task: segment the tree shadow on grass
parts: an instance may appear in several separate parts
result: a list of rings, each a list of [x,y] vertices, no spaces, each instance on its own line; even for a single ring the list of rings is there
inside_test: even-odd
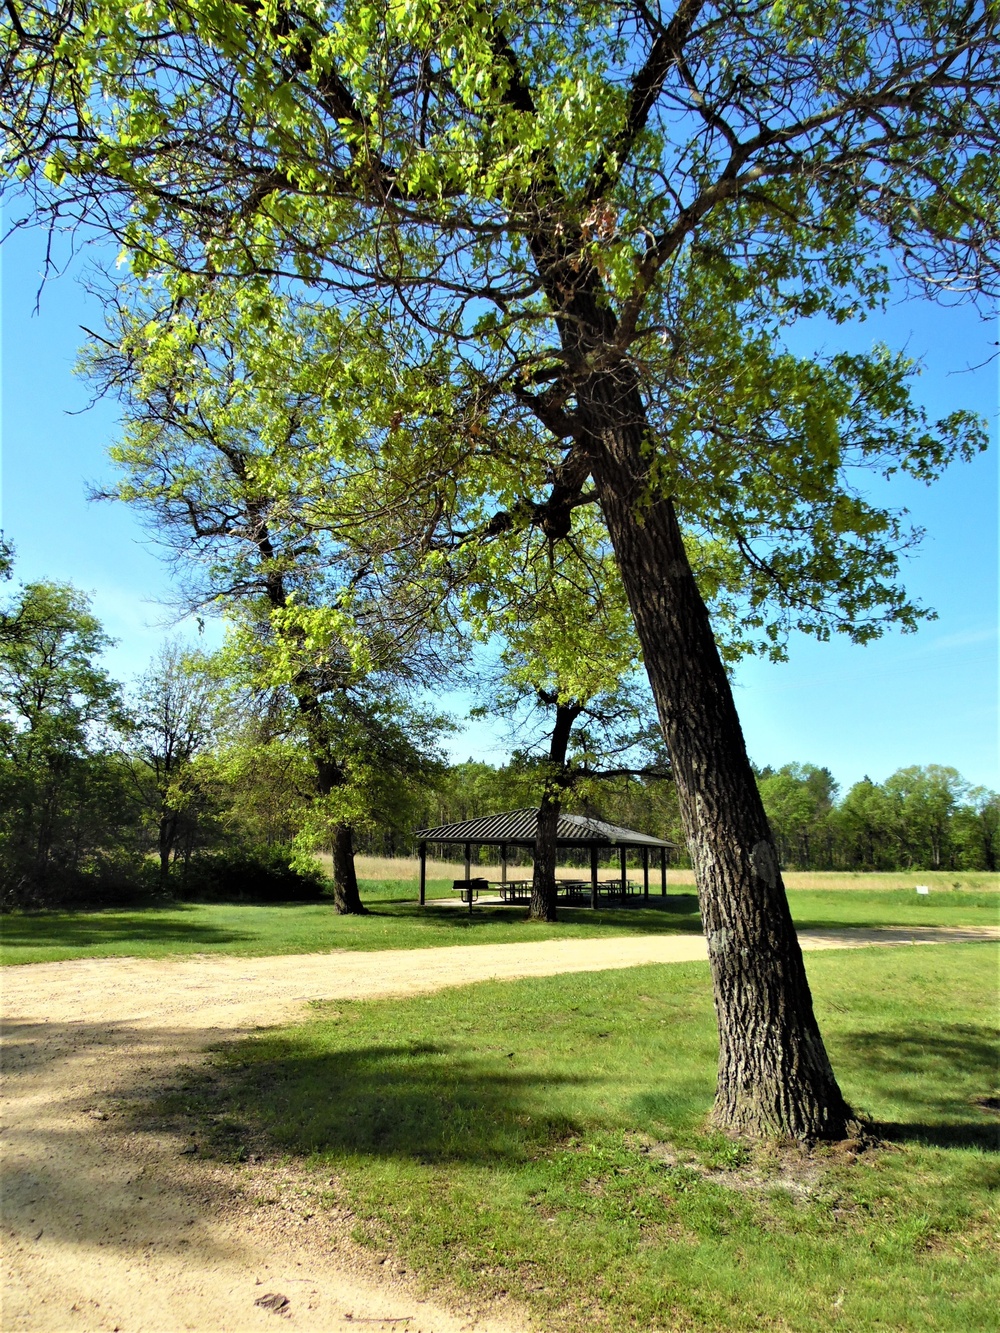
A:
[[[8,916],[3,919],[2,930],[3,941],[11,962],[17,962],[16,949],[58,948],[79,949],[125,943],[134,946],[140,944],[175,945],[191,947],[237,943],[253,937],[249,934],[180,919],[179,914],[192,909],[177,905],[166,909],[161,907],[142,910],[58,912]]]
[[[192,1245],[192,1253],[253,1263],[253,1253],[232,1253],[233,1242],[217,1238],[204,1196],[213,1186],[199,1164],[212,1158],[232,1162],[287,1153],[303,1156],[319,1151],[420,1165],[448,1161],[504,1168],[525,1163],[577,1129],[567,1117],[548,1114],[546,1090],[558,1085],[595,1085],[602,1080],[553,1076],[515,1067],[502,1049],[474,1051],[446,1041],[401,1042],[317,1051],[316,1045],[275,1033],[226,1050],[236,1059],[208,1069],[177,1064],[218,1037],[213,1031],[69,1022],[12,1022],[5,1037],[6,1076],[12,1111],[5,1133],[11,1164],[5,1180],[5,1225],[27,1246],[40,1230],[61,1244],[132,1252]],[[115,1059],[115,1050],[142,1058]]]
[[[875,1129],[879,1137],[893,1143],[917,1145],[942,1148],[974,1148],[987,1153],[1000,1154],[1000,1124],[987,1122],[983,1115],[983,1123],[964,1123],[944,1124],[880,1121],[875,1124]]]
[[[199,1261],[228,1259],[246,1270],[256,1256],[252,1244],[218,1238],[205,1205],[206,1180],[190,1170],[179,1174],[174,1163],[194,1167],[196,1159],[179,1157],[180,1141],[147,1122],[153,1142],[137,1147],[131,1116],[136,1107],[148,1107],[151,1099],[182,1094],[186,1075],[177,1068],[178,1052],[198,1049],[214,1037],[212,1031],[53,1020],[5,1023],[3,1056],[7,1103],[5,1114],[4,1226],[17,1247],[30,1247],[42,1237],[78,1256],[81,1250],[127,1252],[134,1263],[145,1264],[161,1246],[179,1254],[198,1254]],[[141,1050],[143,1061],[115,1058],[122,1051]],[[67,1313],[63,1327],[75,1326]]]
[[[701,924],[696,896],[684,894],[621,906],[604,906],[597,908],[559,905],[557,922],[553,926],[568,925],[584,929],[619,930],[626,933],[655,933],[700,932]],[[372,914],[418,921],[425,921],[456,930],[481,931],[492,926],[513,926],[529,924],[526,905],[484,905],[469,912],[467,907],[429,902],[424,906],[411,902],[399,902],[394,904],[384,903],[386,910]]]
[[[994,1030],[982,1024],[942,1024],[933,1026],[915,1023],[907,1027],[853,1032],[840,1039],[850,1051],[855,1063],[864,1065],[864,1084],[881,1101],[893,1103],[898,1107],[912,1108],[913,1119],[877,1121],[877,1132],[890,1141],[918,1143],[942,1147],[974,1147],[991,1152],[1000,1152],[1000,1126],[985,1100],[995,1089],[997,1073],[997,1048]]]
[[[246,1062],[229,1065],[218,1084],[206,1084],[202,1106],[213,1128],[214,1148],[221,1156],[232,1156],[233,1144],[255,1143],[263,1152],[276,1149],[301,1154],[324,1153],[405,1159],[421,1163],[462,1162],[486,1166],[521,1164],[580,1129],[569,1117],[546,1110],[543,1092],[555,1086],[593,1087],[604,1079],[536,1072],[515,1067],[517,1057],[490,1051],[479,1054],[448,1043],[377,1045],[318,1053],[314,1045],[285,1037],[269,1037],[237,1052]]]

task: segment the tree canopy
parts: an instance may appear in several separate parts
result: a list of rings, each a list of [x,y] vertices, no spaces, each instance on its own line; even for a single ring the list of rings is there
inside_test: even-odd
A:
[[[908,360],[880,347],[865,355],[795,358],[783,344],[782,328],[801,315],[847,320],[885,299],[895,273],[933,290],[994,290],[997,209],[994,15],[989,6],[860,4],[806,10],[798,6],[683,3],[673,13],[630,4],[510,7],[465,1],[453,4],[268,6],[177,3],[125,11],[113,3],[15,6],[6,165],[61,222],[80,217],[116,236],[137,275],[167,276],[174,297],[196,290],[195,278],[263,274],[287,291],[310,289],[367,315],[367,346],[346,361],[370,383],[378,343],[394,364],[434,372],[399,402],[397,430],[411,438],[431,415],[465,434],[473,423],[492,441],[498,424],[523,419],[542,467],[530,471],[519,456],[507,495],[538,500],[554,468],[571,488],[548,499],[550,525],[588,465],[577,393],[581,376],[620,363],[641,383],[655,464],[643,484],[671,496],[685,525],[715,542],[719,570],[757,645],[777,648],[791,625],[825,635],[834,627],[862,640],[919,614],[898,585],[898,554],[913,539],[902,517],[865,500],[857,468],[933,477],[949,459],[982,445],[981,430],[961,410],[931,430],[907,395]],[[331,365],[314,351],[302,364],[320,379]],[[503,493],[491,467],[482,485]],[[185,337],[175,308],[174,347]]]

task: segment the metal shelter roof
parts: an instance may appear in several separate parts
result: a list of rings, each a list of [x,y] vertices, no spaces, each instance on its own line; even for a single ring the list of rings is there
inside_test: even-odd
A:
[[[527,808],[478,818],[428,829],[415,830],[415,836],[425,842],[491,844],[529,847],[535,844],[539,811],[535,808]],[[649,847],[668,849],[676,847],[675,843],[611,824],[589,816],[561,813],[558,819],[556,845],[563,847],[604,846]]]

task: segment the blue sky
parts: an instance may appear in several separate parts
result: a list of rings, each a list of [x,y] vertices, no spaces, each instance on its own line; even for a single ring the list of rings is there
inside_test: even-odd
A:
[[[915,598],[936,608],[939,618],[913,635],[894,634],[862,649],[839,640],[822,645],[800,636],[793,640],[788,664],[744,663],[737,673],[737,700],[751,757],[758,763],[810,762],[828,766],[844,789],[866,774],[879,781],[906,764],[949,763],[974,783],[1000,788],[997,718],[998,489],[996,321],[983,321],[973,310],[911,302],[894,306],[884,318],[826,336],[825,347],[867,347],[876,339],[906,350],[924,364],[916,393],[935,417],[962,406],[989,417],[993,448],[970,465],[956,467],[931,489],[903,479],[878,492],[928,531],[921,550],[907,565],[906,584]],[[126,507],[87,502],[86,485],[111,478],[105,450],[116,434],[114,406],[103,402],[87,411],[88,388],[71,373],[85,323],[99,328],[99,310],[70,275],[48,284],[34,313],[45,240],[37,233],[23,233],[3,246],[1,526],[17,548],[16,578],[69,580],[93,595],[95,610],[118,643],[107,662],[119,679],[143,670],[171,623],[169,573]],[[453,756],[503,760],[504,737],[483,723],[469,724],[452,739]],[[818,336],[811,330],[801,330],[795,341]]]

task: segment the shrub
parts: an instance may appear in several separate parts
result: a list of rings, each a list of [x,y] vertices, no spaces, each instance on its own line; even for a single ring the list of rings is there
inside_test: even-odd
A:
[[[286,901],[315,901],[325,896],[330,886],[319,865],[306,872],[290,868],[293,851],[289,845],[237,848],[201,854],[192,859],[175,890],[184,898],[211,901],[281,902]]]

